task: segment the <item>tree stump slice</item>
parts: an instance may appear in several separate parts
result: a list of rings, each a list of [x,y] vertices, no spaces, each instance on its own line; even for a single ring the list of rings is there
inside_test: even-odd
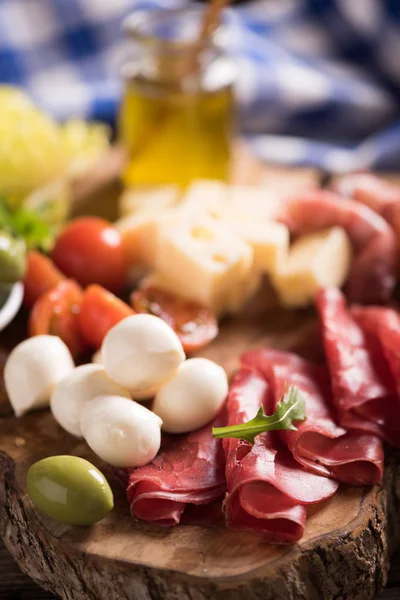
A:
[[[333,498],[310,508],[305,534],[300,543],[290,546],[267,545],[256,534],[217,528],[182,526],[163,528],[135,521],[130,516],[125,493],[114,480],[110,469],[93,455],[84,442],[76,439],[61,430],[47,410],[34,413],[17,420],[13,418],[0,377],[0,536],[22,570],[43,587],[69,600],[373,600],[386,583],[390,553],[400,541],[400,452],[387,451],[384,481],[370,489],[342,485]],[[73,454],[90,460],[105,473],[114,491],[115,509],[101,522],[92,527],[70,527],[54,522],[35,509],[25,494],[26,474],[30,464],[42,458],[57,454]],[[288,348],[311,339],[315,316],[309,312],[286,312],[277,308],[269,292],[265,289],[244,314],[223,324],[220,336],[201,354],[222,364],[231,375],[243,350],[267,344],[276,348]],[[76,214],[91,212],[88,196],[93,192],[92,210],[111,217],[116,208],[110,205],[112,195],[111,188],[104,189],[104,177],[102,173],[96,185],[86,181],[77,196]],[[239,146],[236,181],[247,183],[262,181],[276,185],[275,172],[262,169]],[[0,372],[9,351],[23,336],[23,319],[0,334]],[[317,173],[309,172],[301,175],[301,183],[317,184]],[[286,175],[278,169],[278,176],[288,184]],[[290,173],[296,185],[296,176]]]
[[[385,584],[388,570],[390,548],[394,548],[400,537],[398,518],[400,514],[400,453],[388,453],[384,483],[370,488],[342,486],[334,497],[310,509],[305,534],[301,542],[292,546],[267,545],[256,534],[217,528],[183,526],[164,528],[134,521],[130,516],[124,491],[114,482],[110,469],[95,457],[84,443],[63,432],[48,411],[40,411],[19,419],[7,418],[0,420],[0,534],[6,546],[23,570],[42,586],[68,600],[204,600],[301,600],[373,600]],[[116,503],[115,510],[101,522],[90,528],[70,527],[56,523],[38,512],[24,493],[26,473],[31,463],[53,454],[71,454],[87,458],[105,473],[112,485]],[[309,313],[289,313],[273,307],[265,308],[265,290],[246,313],[223,324],[220,336],[202,354],[221,363],[230,374],[236,369],[239,354],[245,349],[266,344],[279,348],[288,348],[310,337],[314,316]]]

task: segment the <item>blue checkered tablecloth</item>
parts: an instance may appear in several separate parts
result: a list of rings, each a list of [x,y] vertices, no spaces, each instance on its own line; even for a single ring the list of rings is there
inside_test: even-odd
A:
[[[240,114],[240,127],[258,154],[267,160],[294,165],[313,165],[332,171],[369,167],[398,169],[400,164],[400,0],[258,0],[230,8],[226,15],[226,38],[229,51],[236,57],[239,66],[236,90]],[[119,67],[124,50],[120,27],[122,19],[136,7],[175,7],[185,5],[184,0],[0,0],[0,82],[24,86],[43,107],[60,119],[77,116],[114,122],[121,93]]]

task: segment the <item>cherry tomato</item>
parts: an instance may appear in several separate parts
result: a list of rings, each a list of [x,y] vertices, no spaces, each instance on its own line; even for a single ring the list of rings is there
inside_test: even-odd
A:
[[[52,257],[55,263],[62,272],[69,277],[74,279],[84,286],[96,283],[116,293],[122,290],[125,284],[126,276],[126,267],[122,239],[117,229],[108,222],[98,217],[81,217],[68,223],[57,239],[52,253]]]
[[[83,294],[81,288],[75,281],[69,280],[64,280],[40,297],[35,303],[30,314],[28,326],[29,333],[31,336],[44,334],[55,335],[59,336],[65,343],[74,357],[79,356],[86,347],[86,345],[80,333],[78,322],[78,317]]]
[[[183,346],[185,352],[190,353],[200,349],[213,340],[218,335],[218,326],[216,318],[208,308],[196,302],[183,299],[176,296],[155,286],[148,286],[132,293],[131,298],[131,302],[134,309],[139,313],[148,313],[159,317],[166,321],[176,332]]]
[[[31,250],[28,254],[26,271],[23,282],[24,284],[24,304],[30,309],[37,299],[65,279],[64,275],[57,269],[52,260],[35,250]]]
[[[96,285],[92,285],[85,289],[78,319],[81,333],[89,345],[95,348],[100,348],[103,340],[107,332],[116,324],[123,319],[135,313],[127,304],[100,286]]]

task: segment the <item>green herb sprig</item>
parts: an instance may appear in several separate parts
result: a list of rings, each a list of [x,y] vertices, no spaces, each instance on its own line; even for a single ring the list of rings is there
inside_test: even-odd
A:
[[[0,229],[6,230],[14,237],[24,239],[28,249],[36,248],[43,251],[48,251],[52,246],[54,239],[54,233],[51,227],[44,221],[40,215],[33,211],[23,208],[11,209],[5,199],[0,197]]]
[[[212,428],[212,435],[216,438],[233,438],[242,439],[254,444],[255,437],[264,432],[276,430],[297,430],[292,421],[302,421],[306,419],[305,401],[299,390],[295,386],[290,386],[288,392],[284,394],[277,406],[275,413],[271,415],[266,415],[263,406],[260,406],[256,416],[246,423],[224,427]]]

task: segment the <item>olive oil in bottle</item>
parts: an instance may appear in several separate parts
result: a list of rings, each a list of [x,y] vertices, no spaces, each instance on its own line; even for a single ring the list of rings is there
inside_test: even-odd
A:
[[[193,44],[192,40],[157,37],[163,29],[164,18],[167,31],[171,31],[171,19],[185,20],[183,24],[176,25],[177,32],[188,31],[187,18],[200,20],[201,10],[182,9],[177,11],[156,11],[156,15],[149,14],[145,33],[129,26],[128,31],[136,42],[137,53],[124,67],[125,86],[119,117],[119,137],[128,151],[129,161],[123,177],[127,186],[160,185],[174,183],[184,188],[193,180],[201,178],[227,180],[229,173],[233,124],[233,96],[232,87],[235,76],[235,68],[231,59],[213,42],[209,41],[197,57],[193,67]]]

